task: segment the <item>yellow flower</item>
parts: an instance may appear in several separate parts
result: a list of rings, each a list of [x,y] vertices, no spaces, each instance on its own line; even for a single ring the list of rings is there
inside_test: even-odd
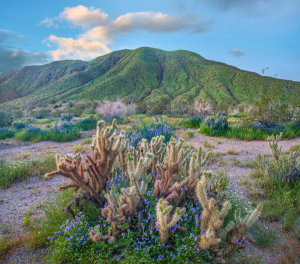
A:
[[[216,187],[216,192],[218,192],[218,189]]]
[[[220,186],[220,182],[217,182],[217,185]]]

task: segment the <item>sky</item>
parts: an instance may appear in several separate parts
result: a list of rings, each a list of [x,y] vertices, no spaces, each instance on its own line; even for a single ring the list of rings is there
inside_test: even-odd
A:
[[[237,67],[244,70],[256,72],[262,75],[291,80],[300,81],[300,0],[294,0],[146,0],[54,0],[50,1],[32,0],[10,0],[0,2],[0,73],[30,65],[42,64],[57,60],[72,59],[90,60],[96,57],[121,49],[133,49],[143,46],[153,47],[168,50],[184,49],[198,53],[207,59],[223,62]]]

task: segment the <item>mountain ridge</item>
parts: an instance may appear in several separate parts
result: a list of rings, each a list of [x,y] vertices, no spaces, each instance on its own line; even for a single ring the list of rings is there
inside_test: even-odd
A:
[[[185,50],[167,51],[146,47],[141,47],[133,50],[126,49],[112,52],[94,59],[88,62],[79,60],[71,60],[55,61],[44,65],[34,66],[27,66],[19,70],[5,72],[0,75],[0,107],[8,107],[32,105],[40,105],[62,101],[86,99],[97,100],[122,98],[125,102],[143,102],[147,103],[158,102],[168,105],[181,101],[191,102],[195,99],[207,100],[213,102],[225,102],[229,104],[250,104],[263,95],[271,92],[275,86],[281,89],[280,96],[283,100],[289,102],[300,96],[300,82],[279,79],[263,76],[253,72],[241,70],[236,67],[220,62],[208,60],[196,53]]]

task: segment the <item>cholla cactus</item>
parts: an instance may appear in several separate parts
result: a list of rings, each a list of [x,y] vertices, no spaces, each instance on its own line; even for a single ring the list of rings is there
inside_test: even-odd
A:
[[[118,193],[116,187],[112,189],[109,193],[105,194],[105,196],[109,202],[109,203],[106,207],[102,209],[102,216],[112,223],[112,229],[109,230],[107,235],[101,236],[97,234],[96,230],[91,230],[89,234],[90,237],[93,242],[105,241],[106,242],[111,243],[115,242],[117,236],[126,230],[119,225],[126,221],[129,217],[133,217],[136,213],[137,207],[140,201],[140,196],[135,186],[127,188],[122,188],[120,193]]]
[[[147,176],[146,173],[146,168],[150,166],[151,163],[153,158],[153,154],[149,152],[148,152],[144,154],[144,157],[140,157],[138,161],[135,156],[133,156],[129,153],[128,152],[127,165],[127,173],[129,177],[131,186],[135,186],[139,194],[142,196],[146,193],[148,184],[151,180],[152,179],[151,175]],[[141,177],[143,179],[140,181]]]
[[[166,144],[164,142],[164,136],[156,136],[151,139],[149,148],[151,153],[153,153],[152,166],[152,171],[155,171],[155,168],[158,161],[160,161],[166,148]]]
[[[133,187],[126,188],[122,188],[120,193],[117,192],[116,188],[113,189],[108,193],[105,196],[109,202],[109,205],[105,207],[102,211],[102,216],[111,222],[123,222],[129,217],[133,217],[135,214],[137,207],[137,206],[140,201],[140,196],[135,186],[131,186]],[[118,209],[118,213],[116,213],[116,209]]]
[[[173,137],[171,139],[167,146],[167,149],[163,163],[164,164],[157,164],[156,168],[158,175],[159,173],[160,178],[157,177],[155,182],[154,189],[155,187],[154,195],[161,195],[167,199],[165,200],[172,201],[176,204],[178,204],[182,198],[184,194],[182,191],[182,189],[188,181],[188,177],[179,182],[174,182],[179,179],[179,174],[180,168],[179,166],[188,161],[190,153],[183,147],[184,140],[180,139],[177,143]]]
[[[105,203],[104,192],[106,188],[106,182],[111,179],[111,175],[115,160],[119,153],[127,148],[127,143],[124,132],[123,130],[117,138],[116,133],[116,121],[114,120],[111,127],[106,128],[104,121],[99,121],[97,124],[97,132],[92,144],[91,148],[93,151],[91,156],[87,156],[84,164],[79,157],[73,157],[71,160],[69,157],[63,158],[59,156],[57,158],[57,167],[55,171],[45,174],[46,179],[57,175],[61,175],[71,180],[71,184],[66,185],[60,188],[65,189],[70,187],[81,188],[83,192],[83,198],[77,197],[68,207],[70,210],[70,205],[74,203],[78,204],[79,199],[86,199],[94,202],[101,206]]]
[[[173,208],[171,205],[169,205],[167,201],[162,199],[159,199],[158,203],[156,208],[157,218],[156,226],[158,227],[161,239],[161,243],[166,243],[172,231],[172,227],[176,225],[180,219],[181,217],[185,212],[185,208],[181,208],[181,209],[177,207],[175,210],[175,213],[171,217],[171,212]]]
[[[207,177],[203,176],[201,180],[198,182],[196,190],[197,197],[203,208],[201,216],[201,226],[200,224],[201,233],[199,245],[199,249],[206,249],[213,245],[220,243],[220,238],[216,238],[216,232],[222,225],[226,216],[231,208],[231,205],[229,201],[226,201],[223,205],[222,209],[218,210],[214,197],[208,200],[206,188],[207,181]]]
[[[187,174],[188,181],[187,185],[188,187],[187,196],[190,198],[194,198],[194,193],[198,180],[200,180],[202,173],[202,168],[207,165],[208,162],[210,157],[211,152],[206,153],[203,151],[201,147],[200,147],[198,151],[198,154],[194,153],[192,155],[189,163],[188,176]]]
[[[278,134],[280,135],[273,135],[269,137],[268,138],[269,146],[272,152],[272,156],[274,160],[274,162],[278,165],[279,160],[281,153],[281,147],[278,146],[278,142],[282,139],[282,133]]]
[[[251,239],[247,237],[246,236],[246,232],[258,219],[261,214],[262,209],[263,207],[262,203],[259,203],[257,207],[246,215],[243,219],[241,216],[241,212],[239,208],[235,213],[235,222],[232,221],[228,223],[226,227],[219,234],[225,237],[227,236],[226,243],[222,249],[218,251],[218,255],[222,255],[223,257],[227,256],[239,248],[242,248],[244,243],[242,242],[251,241]],[[228,236],[227,235],[231,230],[231,234],[232,235]]]

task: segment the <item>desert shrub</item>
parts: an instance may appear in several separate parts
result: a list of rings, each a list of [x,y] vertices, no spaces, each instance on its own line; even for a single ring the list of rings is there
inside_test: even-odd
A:
[[[193,113],[198,116],[199,116],[203,119],[204,119],[208,116],[212,114],[212,107],[207,103],[206,103],[196,100],[193,105]]]
[[[28,123],[20,122],[14,122],[12,126],[14,129],[19,130],[23,129],[29,126],[29,124]]]
[[[10,126],[13,120],[13,119],[10,113],[9,112],[1,111],[0,112],[0,127],[5,127]]]
[[[271,128],[275,126],[282,119],[290,119],[291,117],[291,111],[290,113],[288,104],[283,103],[278,99],[278,95],[277,93],[274,93],[267,95],[260,98],[260,100],[256,101],[254,105],[251,109],[249,113],[249,116],[255,121],[265,128]]]
[[[42,140],[45,135],[46,132],[39,128],[31,126],[31,127],[26,128],[24,131],[20,132],[15,135],[16,140],[21,141],[32,141],[37,142]]]
[[[103,119],[106,121],[111,121],[116,118],[122,117],[134,114],[136,110],[136,108],[134,104],[127,105],[120,100],[116,100],[118,101],[105,101],[101,103],[99,103],[97,109],[96,108],[96,113],[101,114],[103,115]]]
[[[187,131],[184,133],[184,137],[188,139],[191,138],[195,137],[194,136],[194,133],[191,131]]]
[[[175,128],[166,122],[161,119],[156,118],[155,120],[148,124],[146,124],[141,118],[140,121],[140,125],[138,126],[133,126],[132,130],[127,132],[127,135],[129,139],[129,143],[133,146],[136,147],[137,145],[143,138],[148,140],[149,143],[151,139],[151,138],[162,135],[164,136],[164,142],[167,143],[174,134],[174,132]]]
[[[183,98],[177,97],[176,99],[171,102],[169,109],[170,107],[170,113],[174,114],[181,115],[192,113],[192,105],[189,99],[187,98]]]
[[[71,105],[73,106],[69,108],[68,111],[69,114],[73,114],[75,116],[81,116],[83,113],[85,109],[85,105],[81,103],[76,103],[75,105]]]
[[[13,138],[16,132],[16,130],[12,128],[7,127],[5,128],[0,128],[0,140],[6,139],[9,138]]]
[[[74,115],[70,114],[67,114],[61,117],[62,122],[63,121],[71,121],[73,119]]]
[[[225,130],[229,127],[228,126],[227,116],[215,115],[217,116],[208,116],[204,121],[204,125],[214,131],[220,131]]]
[[[0,187],[4,188],[8,188],[12,183],[22,181],[33,175],[38,176],[44,175],[45,173],[50,171],[54,169],[56,165],[55,159],[53,155],[48,155],[43,158],[39,159],[27,159],[19,161],[7,162],[0,159]]]
[[[35,127],[29,127],[15,135],[16,140],[21,141],[33,141],[31,142],[47,141],[47,140],[59,142],[67,142],[72,141],[81,137],[81,133],[80,132],[77,128],[72,126],[73,125],[63,123],[63,124],[59,125],[55,125],[55,126],[49,129],[42,129]]]
[[[92,153],[85,158],[78,155],[74,156],[58,157],[56,170],[46,174],[46,179],[59,175],[63,175],[72,181],[61,189],[74,188],[81,190],[66,208],[76,219],[64,223],[54,234],[49,236],[51,243],[51,263],[67,262],[72,263],[108,262],[127,263],[134,260],[140,263],[200,263],[211,259],[224,261],[232,252],[247,244],[246,231],[258,218],[262,209],[261,203],[256,209],[244,212],[246,208],[239,208],[235,211],[236,206],[243,206],[239,199],[235,199],[227,195],[226,188],[228,184],[228,177],[221,174],[216,176],[212,173],[204,170],[208,163],[211,154],[204,152],[200,147],[197,153],[182,140],[171,139],[166,145],[163,136],[152,137],[148,142],[144,139],[135,149],[129,145],[124,131],[117,133],[115,120],[110,127],[105,127],[104,122],[98,122],[97,127],[97,132],[91,147]],[[101,209],[101,216],[97,219],[90,209],[86,215],[83,208],[88,201]],[[75,209],[83,211],[80,215]],[[88,214],[93,218],[89,220]]]
[[[210,136],[222,137],[238,139],[245,140],[267,140],[267,138],[273,134],[277,135],[281,132],[283,134],[283,138],[288,138],[286,139],[294,138],[300,136],[300,127],[287,127],[282,130],[272,129],[265,129],[246,126],[242,125],[230,126],[225,130],[214,130],[208,127],[204,124],[202,123],[200,126],[200,133],[203,134]]]
[[[202,118],[199,116],[194,116],[188,119],[183,120],[179,122],[178,126],[184,128],[199,128],[202,121]]]
[[[81,133],[80,133],[79,129],[71,125],[67,124],[63,124],[60,126],[55,126],[55,127],[48,130],[48,132],[46,129],[46,134],[44,138],[41,140],[49,140],[59,142],[67,142],[72,141],[81,137]]]
[[[94,118],[87,118],[83,119],[79,121],[74,124],[74,127],[80,129],[78,130],[83,130],[83,131],[96,129],[97,120]]]

